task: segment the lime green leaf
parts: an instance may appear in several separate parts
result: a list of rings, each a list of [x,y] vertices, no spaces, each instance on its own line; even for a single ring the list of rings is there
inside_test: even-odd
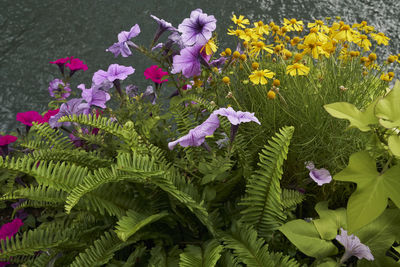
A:
[[[384,213],[371,223],[355,232],[355,236],[359,237],[361,242],[369,247],[375,259],[372,263],[364,259],[359,262],[360,266],[390,266],[390,261],[393,265],[395,262],[391,258],[385,255],[387,250],[390,248],[396,239],[396,235],[400,233],[400,209],[387,209]],[[378,262],[382,264],[378,265]]]
[[[395,156],[399,158],[400,158],[400,136],[396,135],[391,135],[388,139],[388,145],[390,150],[393,154]]]
[[[376,116],[379,118],[379,123],[383,126],[387,128],[391,128],[400,127],[400,104],[399,106],[400,100],[400,82],[398,79],[390,92],[383,98],[377,103],[375,111]]]
[[[313,223],[309,223],[303,220],[293,220],[283,225],[279,229],[299,250],[308,256],[318,258],[323,258],[328,256],[337,254],[338,252],[337,247],[330,241],[325,240],[321,239],[319,234]]]
[[[378,99],[377,99],[368,106],[365,111],[361,111],[357,109],[354,105],[346,102],[338,102],[330,104],[324,105],[325,110],[334,117],[342,119],[346,119],[350,121],[350,127],[355,127],[364,132],[366,132],[371,129],[369,125],[378,123],[378,120],[374,114],[374,110],[376,103]]]
[[[378,217],[386,208],[389,197],[400,208],[400,179],[398,179],[400,172],[400,166],[396,165],[382,174],[376,171],[376,163],[374,159],[369,156],[368,152],[364,151],[351,154],[348,166],[342,171],[337,174],[333,177],[335,180],[352,182],[357,183],[357,189],[349,198],[347,209],[347,215],[348,231],[353,232],[368,224]]]
[[[342,208],[337,209],[333,210],[328,209],[328,202],[324,201],[325,202],[318,202],[315,208],[320,218],[312,221],[319,233],[322,239],[331,240],[335,238],[337,234],[339,229],[342,228],[347,229],[347,222],[346,209]]]
[[[316,264],[317,267],[337,267],[338,265],[338,263],[334,260],[331,258],[326,258],[321,261],[317,263]]]

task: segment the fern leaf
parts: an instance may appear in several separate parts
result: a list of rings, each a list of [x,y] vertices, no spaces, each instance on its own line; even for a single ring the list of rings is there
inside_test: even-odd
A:
[[[221,256],[221,251],[223,250],[223,246],[219,244],[219,242],[214,239],[205,243],[202,247],[190,245],[186,247],[184,252],[180,254],[180,258],[179,267],[214,267]]]
[[[141,244],[137,246],[136,245],[135,249],[130,255],[123,266],[121,267],[131,267],[135,265],[135,264],[139,259],[139,258],[143,256],[146,251],[146,247],[142,244]]]
[[[36,186],[36,187],[31,185],[30,187],[22,188],[15,191],[11,193],[7,194],[0,198],[2,200],[7,200],[28,199],[38,201],[48,202],[55,203],[60,203],[64,202],[67,196],[66,192],[42,185]]]
[[[299,204],[303,201],[305,197],[304,194],[303,194],[296,190],[283,189],[282,194],[282,200],[283,208],[285,209],[289,209],[294,207]]]
[[[74,146],[69,137],[65,135],[62,131],[57,128],[54,129],[50,127],[51,126],[47,123],[38,124],[34,123],[33,128],[32,126],[31,131],[35,131],[37,135],[41,136],[46,142],[47,147],[51,147],[55,149],[67,150],[68,149],[74,149]]]
[[[129,237],[133,235],[142,228],[154,222],[159,220],[168,215],[168,212],[162,212],[157,214],[149,215],[142,214],[132,210],[128,210],[126,216],[123,217],[118,221],[115,232],[116,232],[118,236],[122,241],[126,241]]]
[[[267,237],[283,223],[286,217],[283,211],[283,207],[281,199],[281,195],[280,180],[283,174],[282,165],[287,156],[288,148],[294,129],[293,127],[284,127],[272,139],[259,155],[259,161],[258,166],[261,168],[251,177],[246,186],[246,195],[240,204],[247,207],[241,212],[242,216],[241,220],[253,226],[262,237]]]
[[[234,254],[240,262],[243,262],[246,266],[251,267],[279,266],[286,267],[292,267],[299,266],[299,264],[293,260],[291,260],[286,257],[284,257],[280,254],[270,253],[268,250],[268,246],[265,240],[257,236],[257,231],[248,225],[242,224],[237,224],[236,230],[234,230],[232,234],[223,234],[222,239],[226,248],[232,249]]]
[[[173,116],[177,126],[177,129],[182,135],[188,133],[190,129],[195,128],[196,124],[192,118],[191,119],[187,108],[182,104],[178,104],[171,107],[171,112]]]

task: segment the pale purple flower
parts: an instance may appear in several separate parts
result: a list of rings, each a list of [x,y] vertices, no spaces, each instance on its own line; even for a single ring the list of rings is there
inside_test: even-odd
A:
[[[129,50],[129,46],[136,47],[138,46],[134,44],[134,43],[129,40],[137,36],[140,32],[140,28],[138,24],[136,24],[129,30],[131,31],[123,31],[118,34],[118,42],[109,47],[106,51],[112,52],[116,58],[120,53],[123,57],[127,57],[131,55],[132,53],[130,49]]]
[[[58,113],[50,118],[49,120],[49,124],[52,128],[64,126],[69,126],[71,122],[66,122],[62,123],[57,121],[61,118],[61,117],[76,114],[76,115],[83,114],[89,114],[90,110],[90,106],[88,103],[84,103],[82,98],[74,98],[65,103],[62,104]]]
[[[105,103],[110,100],[111,97],[108,93],[101,90],[93,84],[92,88],[86,89],[84,84],[79,84],[81,85],[76,86],[83,91],[81,95],[84,100],[91,106],[97,106],[102,108],[106,108],[106,107]]]
[[[195,46],[187,47],[185,48],[180,51],[180,55],[175,55],[173,58],[173,66],[172,73],[177,73],[182,72],[183,75],[187,78],[200,75],[201,71],[200,57],[201,57],[200,51],[202,47],[202,45],[193,45]]]
[[[168,40],[171,42],[167,42],[166,47],[168,43],[170,47],[173,43],[174,44],[178,45],[180,49],[182,49],[186,47],[185,43],[183,42],[182,37],[179,33],[175,32],[174,32],[169,35]]]
[[[49,87],[48,88],[50,96],[58,99],[61,100],[65,99],[70,96],[71,88],[70,89],[70,84],[68,83],[65,84],[61,79],[58,79],[56,78],[49,83]]]
[[[174,27],[173,27],[171,23],[165,21],[165,20],[157,18],[156,16],[152,15],[150,15],[157,23],[159,26],[159,28],[157,30],[153,40],[153,44],[156,43],[160,36],[166,31],[171,31],[175,32],[178,30]]]
[[[102,70],[98,70],[98,71],[94,73],[92,80],[94,84],[99,85],[105,82],[110,81],[108,82],[113,82],[118,79],[118,80],[122,80],[126,79],[129,75],[134,73],[135,69],[130,66],[128,67],[116,64],[111,64],[108,69],[107,71]]]
[[[193,146],[198,146],[202,145],[205,140],[205,137],[213,134],[215,130],[219,127],[219,121],[218,116],[214,115],[216,114],[211,114],[208,119],[198,126],[193,129],[190,130],[188,134],[172,142],[169,142],[168,146],[170,150],[174,149],[175,146],[179,143],[182,147]]]
[[[151,50],[151,51],[155,51],[155,50],[163,48],[164,44],[162,43],[158,43],[158,44],[154,46]]]
[[[130,97],[134,97],[138,95],[138,90],[139,90],[138,86],[134,85],[131,84],[131,85],[126,86],[125,90],[126,94]]]
[[[231,107],[227,107],[229,108],[221,108],[213,112],[213,114],[224,116],[228,118],[232,125],[237,125],[243,123],[252,121],[261,124],[258,119],[254,116],[254,113],[238,111],[236,111]]]
[[[213,60],[210,62],[210,66],[218,68],[221,68],[225,63],[226,62],[226,58],[225,57],[221,57],[218,59]]]
[[[347,231],[342,228],[341,229],[341,234],[336,236],[336,240],[340,242],[344,247],[345,248],[345,252],[340,261],[342,263],[346,262],[351,256],[355,256],[359,259],[365,258],[369,261],[373,261],[374,257],[371,252],[368,246],[362,244],[359,238],[353,234],[349,236],[348,237]]]
[[[212,33],[216,28],[216,20],[214,16],[209,16],[205,13],[203,13],[201,9],[196,9],[191,12],[190,18],[184,19],[182,23],[178,26],[178,30],[182,33],[182,39],[185,44],[189,46],[196,44],[204,45],[212,37]]]
[[[332,177],[330,173],[327,169],[323,168],[319,169],[316,169],[313,162],[310,161],[305,163],[308,170],[310,170],[309,175],[319,186],[322,186],[323,184],[330,183],[332,179]]]
[[[153,86],[147,86],[147,87],[144,93],[143,94],[143,98],[148,99],[153,105],[156,104],[157,95],[153,88]]]

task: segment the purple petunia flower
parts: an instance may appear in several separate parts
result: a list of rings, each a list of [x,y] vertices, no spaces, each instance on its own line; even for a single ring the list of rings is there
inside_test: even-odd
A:
[[[138,24],[136,24],[129,30],[131,31],[123,31],[118,34],[118,42],[109,47],[106,51],[112,52],[116,58],[120,53],[123,57],[127,57],[131,55],[132,53],[129,48],[129,46],[136,47],[138,46],[134,44],[134,43],[129,40],[137,36],[140,32],[140,28]]]
[[[216,114],[211,114],[208,119],[198,126],[193,129],[190,130],[188,134],[172,142],[169,142],[168,146],[170,150],[174,149],[175,146],[179,143],[182,147],[193,146],[198,146],[202,145],[205,140],[205,137],[213,134],[215,130],[219,127],[219,121],[218,116],[214,115]]]
[[[196,45],[194,46],[185,48],[180,51],[180,55],[175,55],[173,58],[173,68],[171,72],[175,74],[181,72],[187,78],[200,75],[201,71],[201,67],[200,60],[201,55],[200,51],[202,47],[202,45]]]
[[[233,110],[232,106],[227,108],[221,108],[213,112],[213,114],[224,116],[228,118],[232,125],[237,125],[241,123],[253,121],[259,124],[261,124],[258,119],[254,116],[254,113],[238,111]]]
[[[122,80],[126,79],[129,75],[134,73],[135,69],[130,66],[128,67],[116,64],[111,64],[108,69],[107,71],[102,70],[98,70],[98,71],[94,73],[92,80],[94,84],[99,85],[104,83],[105,82],[113,82],[116,80]]]
[[[196,44],[203,45],[212,37],[212,33],[216,28],[216,20],[214,16],[208,16],[207,14],[203,13],[201,9],[196,9],[191,12],[190,18],[184,19],[182,23],[178,26],[178,30],[182,33],[182,39],[185,44],[189,46]]]
[[[174,27],[173,27],[171,23],[167,22],[164,20],[157,17],[153,15],[150,15],[157,23],[159,26],[159,28],[157,30],[153,40],[153,44],[156,43],[160,36],[166,31],[172,31],[174,32],[179,31]]]
[[[345,250],[345,252],[340,261],[340,263],[343,263],[347,261],[351,256],[355,256],[359,259],[365,258],[366,259],[370,261],[374,261],[374,257],[371,252],[368,246],[365,245],[361,243],[360,239],[356,236],[352,234],[352,235],[348,236],[347,231],[342,228],[341,229],[341,234],[336,236],[336,240],[337,240],[344,246]]]
[[[127,86],[126,86],[125,90],[126,94],[130,97],[134,97],[138,95],[139,88],[137,87],[139,86],[133,85],[132,84]]]
[[[68,83],[65,84],[61,79],[58,79],[56,78],[49,83],[49,87],[48,88],[50,96],[60,100],[63,100],[69,97],[71,91],[70,84]]]
[[[50,118],[49,120],[49,124],[52,128],[64,126],[70,126],[71,122],[66,122],[62,123],[57,121],[61,118],[61,117],[76,114],[76,115],[83,114],[89,114],[90,110],[90,105],[87,103],[82,103],[83,99],[81,98],[74,98],[65,103],[62,104],[58,113]]]
[[[323,184],[330,183],[332,179],[332,177],[329,171],[323,168],[319,169],[316,169],[313,162],[310,161],[305,163],[308,170],[310,170],[309,175],[319,186],[322,186]]]
[[[213,60],[210,62],[210,66],[215,67],[219,69],[220,68],[225,64],[226,60],[226,58],[225,57],[221,57],[218,59]]]
[[[82,90],[82,98],[91,106],[97,106],[102,108],[106,108],[106,107],[105,103],[110,100],[111,97],[108,93],[101,90],[96,86],[92,86],[92,88],[86,89],[84,84],[81,84],[77,86],[77,87]]]

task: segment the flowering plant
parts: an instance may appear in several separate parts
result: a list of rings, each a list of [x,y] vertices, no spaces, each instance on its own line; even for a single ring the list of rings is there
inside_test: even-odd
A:
[[[23,209],[29,216],[16,217],[18,225],[0,241],[0,264],[21,263],[30,266],[208,266],[355,266],[393,266],[399,261],[400,225],[399,141],[400,115],[400,82],[391,87],[393,65],[398,63],[398,55],[392,55],[380,64],[371,39],[378,45],[388,45],[389,39],[366,23],[349,25],[339,19],[316,20],[307,24],[299,20],[285,18],[282,23],[251,22],[242,15],[232,17],[233,26],[227,30],[237,41],[236,49],[227,48],[218,54],[215,17],[196,9],[176,27],[164,20],[152,15],[158,27],[149,45],[140,45],[131,41],[142,32],[138,24],[118,34],[118,41],[106,49],[117,57],[129,57],[134,53],[140,53],[155,61],[143,74],[135,73],[134,67],[115,64],[94,71],[90,88],[81,83],[73,89],[70,82],[80,76],[75,71],[90,69],[80,59],[69,57],[50,62],[58,66],[62,76],[50,82],[49,93],[54,99],[44,115],[36,111],[21,112],[16,117],[26,128],[15,136],[1,135],[0,180],[4,211],[13,206],[12,218]],[[155,83],[142,88],[130,83],[133,78]],[[17,235],[23,219],[28,230]],[[344,131],[345,122],[337,118],[350,121],[350,130]],[[165,98],[166,86],[174,92]],[[9,229],[8,222],[0,230]]]

